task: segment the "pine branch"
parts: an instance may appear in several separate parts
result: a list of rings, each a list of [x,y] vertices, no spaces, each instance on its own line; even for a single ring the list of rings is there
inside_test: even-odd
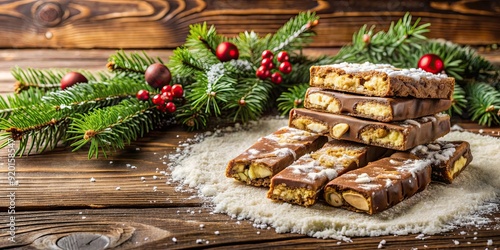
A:
[[[128,53],[122,50],[119,50],[114,54],[109,57],[107,67],[110,70],[116,72],[131,72],[140,74],[144,74],[148,66],[154,63],[158,62],[164,64],[160,57],[154,58],[150,57],[143,51],[141,54],[136,52]]]
[[[205,66],[200,61],[196,59],[192,53],[188,49],[183,47],[179,47],[173,51],[173,55],[171,57],[167,66],[171,71],[173,76],[176,77],[188,79],[187,81],[194,81],[193,78],[194,75],[203,72]]]
[[[490,85],[486,83],[467,84],[466,92],[468,97],[469,108],[468,110],[471,116],[471,121],[477,121],[479,125],[488,125],[486,126],[496,125],[500,124],[500,92]]]
[[[218,45],[225,40],[229,40],[228,39],[218,35],[214,26],[208,27],[206,23],[198,24],[190,25],[190,32],[186,40],[185,47],[190,51],[191,55],[199,61],[201,65],[205,66],[204,69],[206,70],[213,65],[220,62],[215,55],[215,51]]]
[[[451,116],[454,114],[462,115],[464,110],[466,109],[468,102],[467,100],[465,91],[460,85],[456,84],[454,90],[454,92],[452,96],[452,104],[451,108],[447,110],[447,113]]]
[[[254,78],[250,78],[246,79],[243,79],[239,81],[242,87],[235,89],[235,93],[223,108],[228,111],[230,117],[233,117],[233,121],[241,121],[245,123],[251,120],[255,120],[262,116],[264,109],[269,102],[270,91],[273,89],[272,83]]]
[[[60,89],[60,80],[69,72],[73,70],[69,69],[41,69],[29,68],[23,69],[19,67],[16,67],[11,70],[12,76],[16,79],[15,88],[15,92],[19,93],[32,88],[36,88],[41,90],[45,92],[52,91]],[[96,81],[98,80],[91,72],[84,70],[77,70],[81,73],[90,81]],[[100,74],[101,77],[105,75]]]
[[[38,88],[31,88],[18,94],[13,94],[6,96],[6,98],[0,96],[0,118],[6,119],[12,114],[16,112],[20,112],[25,109],[27,109],[38,106],[41,102],[42,97],[45,95],[45,92]]]
[[[292,18],[279,29],[271,38],[268,46],[274,54],[283,50],[292,51],[301,49],[312,41],[312,37],[316,34],[311,29],[318,24],[319,17],[314,13],[310,12],[303,12]]]
[[[303,99],[310,84],[306,83],[302,83],[302,84],[297,85],[290,88],[285,92],[283,92],[277,100],[278,102],[278,110],[280,111],[282,115],[288,115],[291,109],[303,107],[303,103],[304,101]]]
[[[79,115],[75,118],[68,131],[72,137],[67,140],[74,141],[71,145],[75,151],[90,143],[88,155],[89,159],[93,157],[98,158],[100,151],[106,158],[108,153],[112,150],[122,149],[133,141],[147,133],[154,128],[154,125],[164,119],[164,114],[157,110],[156,107],[149,102],[143,102],[136,99],[123,100],[120,104],[102,109],[98,109],[88,114],[83,115]]]

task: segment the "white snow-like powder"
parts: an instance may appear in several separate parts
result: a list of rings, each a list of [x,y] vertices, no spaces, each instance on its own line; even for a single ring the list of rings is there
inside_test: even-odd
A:
[[[426,190],[384,212],[374,215],[368,215],[331,207],[319,203],[311,207],[306,208],[285,203],[274,202],[265,198],[267,189],[248,186],[225,176],[225,169],[229,161],[245,150],[260,138],[273,132],[287,123],[285,119],[266,119],[254,124],[248,129],[229,133],[222,135],[218,133],[205,136],[204,140],[192,145],[181,154],[171,156],[172,166],[172,178],[184,185],[198,188],[200,196],[207,197],[207,202],[213,202],[214,212],[227,214],[233,218],[248,219],[258,224],[266,224],[274,228],[279,233],[297,233],[319,238],[331,238],[347,241],[356,236],[405,235],[410,233],[415,234],[430,235],[451,230],[458,226],[471,225],[483,225],[491,221],[484,214],[497,210],[498,206],[492,202],[500,192],[500,169],[497,164],[500,160],[500,139],[464,132],[451,132],[442,139],[447,140],[464,140],[470,143],[474,159],[471,163],[451,185],[431,184]]]

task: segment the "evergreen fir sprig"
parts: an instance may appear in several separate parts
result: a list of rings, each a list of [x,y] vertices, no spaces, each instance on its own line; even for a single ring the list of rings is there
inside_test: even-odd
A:
[[[288,91],[283,92],[277,100],[278,102],[278,109],[281,113],[283,115],[288,115],[291,109],[296,108],[300,108],[304,106],[303,101],[304,103],[304,98],[307,90],[309,87],[309,83],[301,83],[303,84],[296,85],[288,89]]]
[[[146,71],[147,67],[152,64],[158,62],[163,64],[162,58],[156,57],[158,58],[153,58],[146,54],[144,51],[141,53],[134,52],[128,53],[122,50],[120,50],[111,55],[108,60],[107,68],[112,71],[117,72],[128,72],[142,74]]]
[[[45,92],[52,91],[60,89],[60,80],[69,72],[73,70],[69,69],[42,69],[28,68],[24,69],[19,67],[15,67],[11,70],[12,76],[16,79],[15,88],[15,92],[18,93],[27,90],[31,88],[37,88],[42,90]],[[89,71],[83,70],[77,70],[82,74],[90,81],[102,80],[97,78],[94,74]],[[104,77],[106,75],[102,74],[97,74],[101,77]]]
[[[40,105],[42,97],[46,94],[44,91],[38,88],[31,88],[18,94],[12,94],[5,97],[0,96],[0,118],[6,119],[12,114],[16,112],[21,112],[21,110],[26,109],[32,108]]]
[[[165,117],[165,113],[159,112],[151,102],[145,102],[135,99],[123,100],[119,105],[96,110],[87,114],[80,114],[75,117],[68,131],[70,137],[67,141],[74,141],[71,145],[75,151],[90,143],[88,154],[89,159],[94,157],[98,158],[100,151],[106,158],[111,150],[122,149],[133,141],[147,133],[154,128],[154,125],[160,123]]]
[[[451,108],[447,110],[447,112],[451,117],[453,114],[462,115],[463,115],[465,110],[466,110],[468,102],[467,100],[465,91],[460,85],[456,84],[454,90],[454,92],[452,96],[452,103]]]
[[[477,83],[473,84],[469,84],[466,86],[466,90],[469,107],[469,112],[471,116],[471,121],[477,121],[479,125],[484,125],[488,126],[500,124],[500,92],[490,85],[486,83]]]
[[[353,34],[352,44],[344,46],[334,58],[339,62],[359,62],[386,63],[391,64],[397,67],[405,68],[417,66],[413,61],[409,62],[408,59],[413,57],[412,53],[416,50],[420,50],[422,43],[426,40],[425,33],[429,32],[428,28],[431,24],[420,24],[420,18],[412,23],[412,16],[407,12],[397,23],[392,22],[387,31],[380,31],[374,34],[375,26],[369,28],[365,25],[357,32]]]
[[[67,110],[62,111],[58,111],[48,105],[42,105],[32,108],[24,109],[22,113],[14,113],[7,119],[0,119],[0,137],[3,141],[0,144],[1,148],[7,146],[8,137],[9,138],[20,141],[16,155],[22,155],[25,153],[30,154],[34,150],[37,152],[42,152],[48,149],[52,149],[62,140],[65,135],[66,129],[70,121],[71,112]]]
[[[312,41],[312,37],[316,34],[311,29],[318,24],[319,17],[315,13],[311,12],[303,12],[292,18],[279,29],[276,32],[270,39],[268,46],[274,54],[283,50],[295,51],[301,49]]]

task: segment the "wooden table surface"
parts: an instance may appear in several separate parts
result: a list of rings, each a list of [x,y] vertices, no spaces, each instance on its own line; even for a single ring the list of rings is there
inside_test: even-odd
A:
[[[251,221],[238,221],[224,214],[212,214],[209,203],[195,196],[193,192],[179,192],[176,188],[178,184],[168,182],[167,159],[162,157],[174,152],[180,142],[196,135],[175,127],[151,133],[106,159],[87,160],[87,151],[71,152],[70,148],[61,147],[51,152],[15,159],[15,173],[20,186],[12,187],[7,184],[7,149],[1,150],[0,167],[0,248],[45,249],[54,249],[58,246],[64,249],[75,249],[75,243],[82,249],[101,249],[106,245],[120,249],[131,249],[235,248],[242,249],[285,248],[376,249],[382,239],[387,241],[383,249],[440,248],[492,249],[500,246],[500,211],[490,215],[492,223],[481,228],[465,226],[449,232],[431,236],[425,240],[417,239],[416,235],[352,238],[352,243],[329,239],[317,239],[298,234],[278,234],[272,229],[260,229],[253,227]],[[43,68],[58,67],[83,68],[94,70],[104,69],[107,58],[113,51],[109,50],[0,50],[0,92],[4,95],[13,91],[13,80],[8,71],[14,66]],[[15,219],[15,243],[8,240],[11,218]],[[496,51],[483,54],[489,59],[500,63],[500,54]],[[167,58],[171,51],[147,51],[152,54]],[[332,50],[317,50],[309,50],[308,54],[323,53],[336,53]],[[499,128],[482,130],[482,132],[498,136]],[[472,131],[479,131],[480,127],[470,124],[462,124]],[[7,214],[9,205],[15,210],[15,214]],[[486,246],[489,239],[493,240],[493,246]],[[15,191],[15,201],[8,196]],[[458,240],[461,245],[455,245],[454,240]]]

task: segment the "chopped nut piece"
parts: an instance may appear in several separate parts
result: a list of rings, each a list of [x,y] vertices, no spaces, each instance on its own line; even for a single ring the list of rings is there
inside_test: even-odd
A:
[[[327,202],[333,206],[338,207],[342,206],[343,204],[343,199],[341,195],[340,195],[336,192],[331,192],[330,194],[326,196]]]
[[[342,195],[346,202],[357,209],[364,211],[368,211],[370,206],[369,204],[369,200],[365,198],[362,194],[352,191],[348,191],[343,193],[342,194]]]
[[[345,123],[340,123],[335,125],[334,125],[331,130],[331,136],[337,139],[343,136],[349,129],[349,125]]]

